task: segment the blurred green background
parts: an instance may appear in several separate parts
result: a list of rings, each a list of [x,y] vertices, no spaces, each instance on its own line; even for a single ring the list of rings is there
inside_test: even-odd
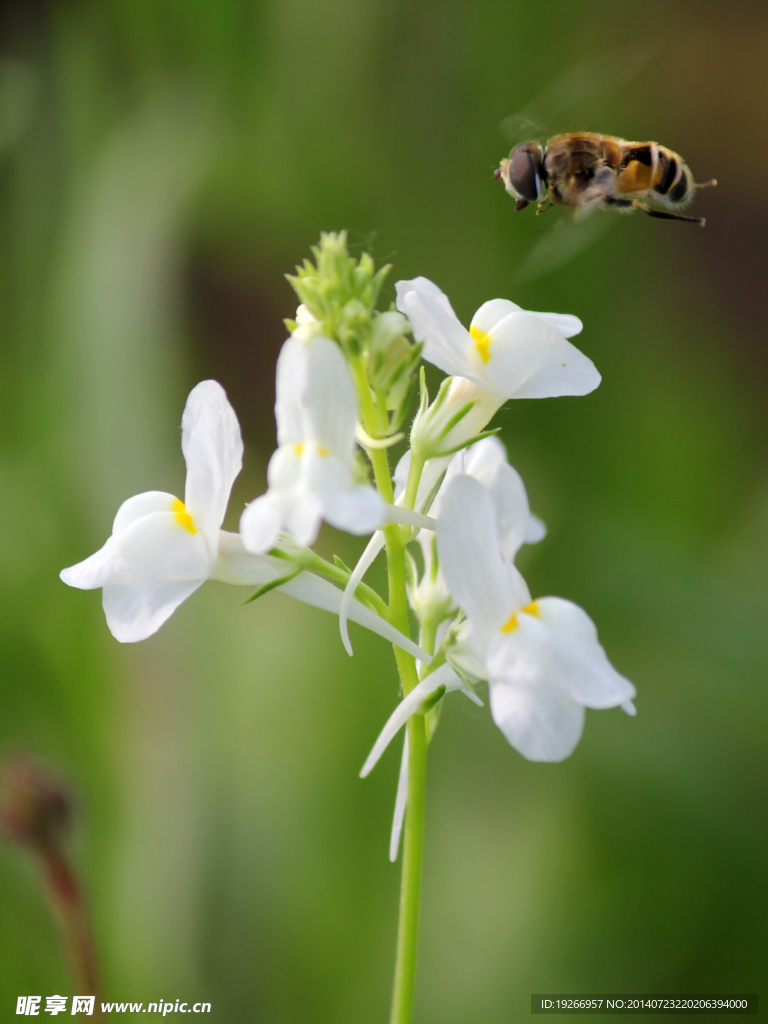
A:
[[[110,1000],[208,999],[219,1022],[373,1022],[387,1019],[400,867],[388,864],[387,847],[399,757],[394,748],[365,783],[356,774],[398,694],[394,660],[384,641],[354,630],[355,660],[345,656],[333,618],[274,594],[243,608],[241,591],[208,583],[147,643],[121,647],[106,631],[98,594],[69,591],[56,575],[103,544],[120,501],[144,489],[184,490],[178,426],[188,388],[208,375],[224,383],[242,422],[248,454],[226,521],[234,529],[244,502],[260,492],[273,443],[274,362],[295,302],[284,278],[324,230],[348,228],[353,248],[396,265],[391,280],[425,274],[447,291],[464,322],[486,298],[506,296],[529,308],[576,313],[586,324],[578,343],[603,372],[603,385],[589,398],[510,403],[500,416],[503,438],[550,536],[521,560],[533,593],[566,595],[590,611],[613,663],[638,685],[638,716],[589,712],[584,740],[564,765],[531,765],[509,748],[485,710],[449,699],[431,751],[417,1019],[420,1024],[501,1024],[528,1018],[531,992],[765,992],[767,979],[768,561],[766,199],[768,11],[762,2],[594,2],[382,0],[5,0],[0,6],[0,642],[2,750],[27,749],[59,764],[80,796],[73,856],[85,876]],[[720,185],[696,200],[707,228],[606,214],[602,237],[558,268],[535,276],[538,245],[561,254],[568,211],[519,214],[491,173],[510,146],[498,124],[533,103],[543,131],[595,130],[662,142],[685,156],[699,181],[716,175]],[[10,1016],[18,994],[70,991],[33,863],[5,844],[0,850],[0,1004]],[[364,542],[326,530],[319,547],[352,561]]]

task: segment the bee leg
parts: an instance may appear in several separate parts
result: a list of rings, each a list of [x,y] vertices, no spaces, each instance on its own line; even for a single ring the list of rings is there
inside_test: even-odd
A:
[[[717,179],[713,178],[703,183],[695,183],[694,187],[697,189],[701,189],[709,187],[715,187],[717,184]]]
[[[655,210],[650,208],[638,200],[634,200],[631,204],[633,207],[641,210],[651,217],[696,223],[700,226],[705,226],[706,222],[706,218],[697,218],[684,216],[671,213],[665,211]]]
[[[555,203],[551,201],[550,197],[549,196],[542,202],[538,204],[536,212],[537,216],[545,212],[554,207]]]

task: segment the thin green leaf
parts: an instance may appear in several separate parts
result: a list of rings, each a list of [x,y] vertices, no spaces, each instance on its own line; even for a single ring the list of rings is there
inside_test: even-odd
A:
[[[242,604],[248,604],[263,596],[267,593],[289,582],[297,576],[301,570],[297,570],[285,576],[264,584],[260,587],[247,599]]]
[[[497,434],[501,429],[500,427],[490,430],[484,431],[461,443],[453,448],[441,452],[442,456],[450,455],[455,453],[474,444],[483,438]]]

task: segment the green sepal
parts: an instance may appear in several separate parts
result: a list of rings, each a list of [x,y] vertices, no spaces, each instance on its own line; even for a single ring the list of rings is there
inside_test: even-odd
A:
[[[443,440],[459,422],[467,416],[474,406],[474,400],[471,400],[464,405],[452,416],[443,429],[437,440]]]
[[[436,731],[439,721],[443,705],[442,701],[431,707],[425,717],[425,723],[427,743],[430,743]]]
[[[334,562],[337,567],[351,576],[352,571],[344,562],[338,555],[334,554],[333,557]]]
[[[301,573],[302,569],[298,569],[286,576],[267,583],[258,588],[252,595],[243,602],[244,605],[251,603],[271,591],[289,582]]]
[[[445,378],[441,383],[434,403],[430,411],[432,417],[441,407],[446,399],[454,378],[451,376]]]
[[[422,504],[421,509],[422,514],[426,514],[434,501],[446,475],[446,470],[441,473],[433,487]]]
[[[405,551],[405,565],[407,581],[413,591],[418,585],[418,569],[412,553],[406,546]]]
[[[421,365],[419,373],[419,407],[418,414],[420,415],[425,412],[429,404],[429,396],[426,384],[426,375],[424,365]]]
[[[401,402],[397,408],[392,414],[390,422],[390,429],[397,430],[401,425],[405,417],[411,402],[415,389],[417,381],[416,376],[411,376],[408,385],[404,390]]]
[[[484,431],[461,443],[453,448],[439,452],[441,457],[451,455],[476,443],[486,437],[495,435],[501,430],[501,426],[490,430]]]
[[[441,684],[437,689],[424,700],[421,705],[419,711],[420,714],[426,714],[440,702],[446,693],[446,688],[445,684]]]

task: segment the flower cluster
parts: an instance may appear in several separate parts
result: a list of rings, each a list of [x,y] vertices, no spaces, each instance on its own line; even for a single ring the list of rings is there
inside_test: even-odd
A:
[[[343,235],[327,235],[291,281],[301,302],[277,362],[276,403],[278,446],[268,465],[268,490],[244,508],[238,534],[221,530],[233,482],[241,469],[243,448],[238,421],[219,383],[204,380],[191,391],[182,419],[182,448],[188,471],[184,499],[153,490],[129,499],[118,510],[110,537],[98,553],[61,573],[64,583],[83,589],[101,588],[108,626],[118,640],[129,643],[151,636],[186,598],[208,579],[257,588],[254,597],[272,589],[338,614],[343,641],[351,654],[346,625],[348,618],[382,635],[421,663],[421,670],[388,721],[361,773],[367,775],[397,731],[415,714],[426,715],[431,738],[444,693],[458,689],[477,702],[476,685],[486,681],[492,718],[512,746],[531,761],[560,761],[572,752],[582,733],[586,710],[620,706],[633,715],[634,686],[612,668],[585,611],[558,597],[533,598],[514,561],[522,545],[542,539],[545,527],[531,512],[524,484],[487,424],[506,400],[588,394],[601,382],[593,363],[568,340],[583,329],[576,316],[526,311],[504,298],[484,302],[465,329],[441,289],[424,277],[396,283],[396,308],[380,312],[375,307],[386,268],[377,272],[370,257],[351,258]],[[403,588],[419,628],[419,644],[409,637],[408,618],[390,588],[389,603],[362,582],[367,567],[386,546],[391,568],[399,558],[403,566]],[[322,560],[311,548],[322,522],[356,535],[373,535],[355,570]],[[401,430],[413,393],[419,391],[418,408],[409,433],[410,447],[391,476],[387,450],[405,438]],[[406,739],[391,853],[395,854],[406,797],[408,748]],[[448,374],[431,402],[419,365],[420,357]]]

